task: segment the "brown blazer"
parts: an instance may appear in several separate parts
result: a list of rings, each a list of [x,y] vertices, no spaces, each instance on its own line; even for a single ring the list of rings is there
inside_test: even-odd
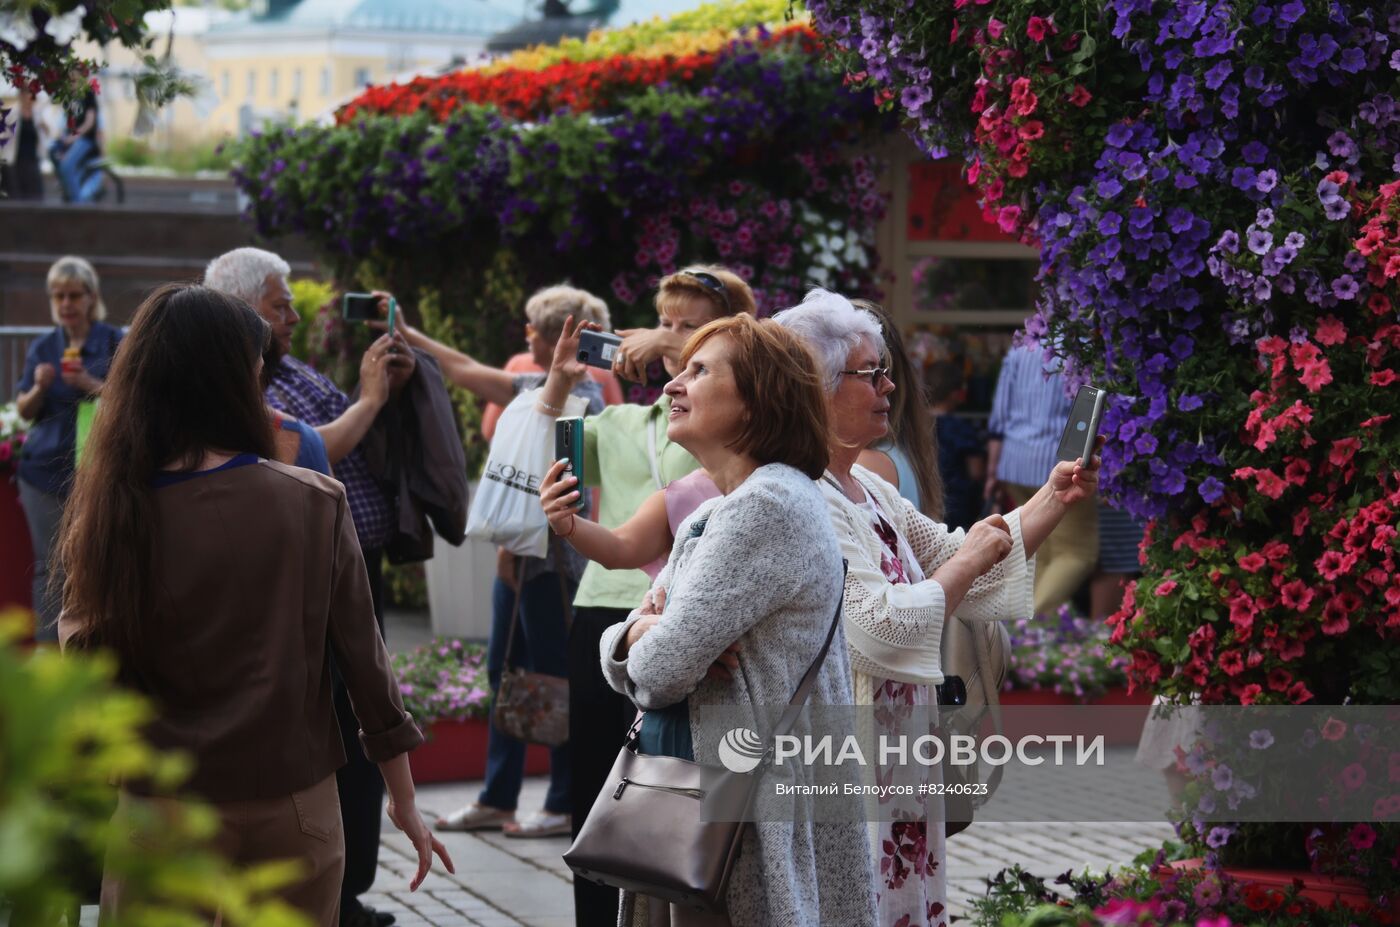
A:
[[[333,651],[360,723],[362,747],[369,759],[380,762],[417,747],[424,738],[404,707],[373,612],[366,570],[342,484],[314,472],[266,460],[157,489],[156,608],[143,628],[142,651],[121,661],[120,680],[153,699],[159,717],[146,730],[156,747],[189,751],[197,766],[188,787],[212,802],[270,798],[307,788],[333,772],[346,761],[333,708],[329,654]],[[60,639],[66,643],[79,627],[70,615],[60,618]]]

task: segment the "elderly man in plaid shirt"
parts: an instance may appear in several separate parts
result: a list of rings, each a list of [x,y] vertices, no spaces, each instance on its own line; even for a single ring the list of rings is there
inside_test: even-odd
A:
[[[361,396],[353,403],[331,380],[289,354],[292,332],[298,321],[287,280],[291,267],[277,255],[257,248],[239,248],[212,261],[205,272],[205,285],[245,300],[272,326],[269,385],[265,395],[268,405],[313,426],[323,439],[335,477],[343,483],[369,576],[375,614],[383,631],[383,548],[392,530],[394,504],[371,474],[358,445],[389,397],[411,378],[416,364],[401,336],[383,335],[367,349],[361,363]],[[359,744],[355,718],[342,681],[335,675],[335,704],[349,761],[337,773],[346,850],[340,921],[341,927],[381,927],[393,923],[394,916],[365,907],[357,898],[371,887],[376,870],[384,784],[375,765],[367,761]]]

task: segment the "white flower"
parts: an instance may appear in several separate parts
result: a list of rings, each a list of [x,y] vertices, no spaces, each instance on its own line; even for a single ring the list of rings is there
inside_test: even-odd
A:
[[[0,39],[7,43],[20,49],[25,49],[37,36],[37,31],[29,14],[11,14],[0,15]]]
[[[60,45],[68,45],[82,33],[82,20],[86,13],[85,7],[81,5],[64,15],[51,17],[45,25],[45,32],[50,36]]]

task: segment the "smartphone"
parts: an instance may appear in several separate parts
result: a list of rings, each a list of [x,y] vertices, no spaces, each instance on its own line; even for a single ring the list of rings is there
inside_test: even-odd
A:
[[[373,294],[357,293],[346,293],[343,298],[342,313],[344,320],[352,322],[365,322],[379,318],[379,312],[378,308],[379,298]]]
[[[618,335],[608,332],[602,332],[589,329],[581,332],[577,359],[587,365],[605,369],[611,369],[622,339]]]
[[[391,297],[389,300],[387,319],[387,332],[390,337],[394,337],[396,324],[397,310],[397,305],[396,300]]]
[[[569,462],[564,473],[575,476],[578,480],[575,488],[579,491],[580,495],[575,505],[582,507],[585,491],[583,465],[584,443],[584,423],[582,417],[557,418],[555,426],[555,460],[565,459]]]
[[[1108,392],[1086,384],[1080,388],[1074,400],[1057,453],[1057,459],[1061,461],[1073,461],[1081,458],[1087,463],[1091,460]]]

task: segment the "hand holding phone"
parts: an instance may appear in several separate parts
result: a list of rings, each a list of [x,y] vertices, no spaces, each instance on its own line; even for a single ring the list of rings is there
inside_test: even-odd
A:
[[[575,504],[578,508],[583,505],[583,494],[584,472],[583,468],[584,432],[584,425],[582,417],[557,418],[555,426],[556,434],[555,459],[568,461],[563,475],[575,476],[578,480],[574,488],[579,491],[579,496]]]
[[[588,329],[580,332],[577,360],[587,365],[611,371],[622,341],[621,337],[613,333]]]
[[[1081,458],[1086,466],[1092,462],[1093,455],[1107,395],[1106,391],[1086,384],[1080,388],[1073,403],[1057,453],[1057,459],[1061,461],[1073,461]]]
[[[342,313],[344,320],[348,322],[365,322],[376,321],[381,318],[380,308],[381,300],[386,298],[377,293],[346,293],[343,298]],[[388,302],[387,319],[387,332],[392,336],[395,331],[397,312],[397,301],[392,297],[387,297]]]

